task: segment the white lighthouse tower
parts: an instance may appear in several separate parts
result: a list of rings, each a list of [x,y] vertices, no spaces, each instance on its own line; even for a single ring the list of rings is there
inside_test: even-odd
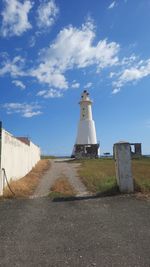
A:
[[[80,119],[78,127],[77,137],[76,142],[74,146],[73,153],[72,157],[73,156],[76,158],[85,158],[83,157],[92,158],[97,158],[98,156],[98,151],[99,145],[97,142],[96,132],[94,120],[92,118],[92,101],[90,100],[89,93],[85,90],[84,90],[81,96],[81,99],[79,103],[80,105]]]

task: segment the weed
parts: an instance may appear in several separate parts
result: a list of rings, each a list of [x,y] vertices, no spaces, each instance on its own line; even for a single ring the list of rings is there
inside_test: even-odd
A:
[[[49,196],[53,198],[58,197],[73,196],[74,196],[76,192],[75,192],[73,187],[72,187],[68,181],[68,179],[64,176],[59,178],[58,178],[54,184],[51,188],[51,192],[50,192]]]

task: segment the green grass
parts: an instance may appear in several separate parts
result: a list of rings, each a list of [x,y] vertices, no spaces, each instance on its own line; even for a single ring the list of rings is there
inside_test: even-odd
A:
[[[132,170],[135,183],[135,187],[137,191],[140,191],[144,193],[150,193],[150,158],[143,157],[140,159],[136,159],[132,160]]]
[[[118,188],[116,180],[115,167],[115,163],[113,159],[103,158],[103,159],[81,160],[75,161],[81,163],[81,165],[79,169],[79,175],[81,179],[89,191],[96,193],[113,193],[118,191]],[[136,159],[132,160],[132,170],[135,186],[135,190],[144,193],[150,193],[150,158],[146,158],[142,157],[144,158]]]
[[[118,187],[116,182],[115,173],[115,167],[112,159],[94,159],[90,160],[82,160],[77,162],[81,162],[81,166],[79,169],[79,176],[80,176],[83,183],[84,183],[88,190],[94,193],[103,193],[110,192],[114,193],[114,191],[118,191]]]
[[[66,197],[66,194],[65,194],[58,192],[50,192],[48,196],[53,199],[58,198],[62,198]],[[68,198],[68,195],[67,196]]]
[[[55,159],[57,157],[50,155],[41,155],[41,159]]]

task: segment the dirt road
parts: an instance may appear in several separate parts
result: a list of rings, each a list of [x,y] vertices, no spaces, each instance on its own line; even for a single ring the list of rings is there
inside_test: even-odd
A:
[[[41,180],[40,183],[34,193],[32,197],[32,198],[39,197],[47,196],[49,193],[52,186],[57,179],[62,177],[65,176],[68,180],[69,182],[77,193],[77,196],[83,196],[88,194],[88,193],[85,187],[79,178],[77,173],[77,169],[79,165],[80,164],[70,162],[63,160],[55,159],[57,160],[51,160],[51,168],[49,169]]]

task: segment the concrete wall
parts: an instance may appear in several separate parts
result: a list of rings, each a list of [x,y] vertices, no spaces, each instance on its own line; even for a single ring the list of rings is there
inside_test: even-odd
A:
[[[0,169],[4,168],[5,169],[8,180],[9,182],[12,178],[12,180],[16,180],[26,175],[35,165],[40,159],[40,148],[34,144],[30,141],[30,144],[28,145],[19,140],[3,129],[2,128],[1,137],[1,164]],[[0,187],[4,187],[2,185],[2,174],[0,178],[1,179],[0,183]]]

